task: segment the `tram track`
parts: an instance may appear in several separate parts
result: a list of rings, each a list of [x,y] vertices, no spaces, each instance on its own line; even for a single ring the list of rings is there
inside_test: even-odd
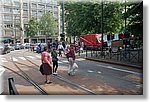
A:
[[[89,93],[90,94],[96,95],[96,92],[93,91],[85,87],[81,86],[81,85],[70,80],[58,74],[56,75],[54,75],[52,76],[62,81],[75,87]],[[23,55],[25,59],[31,63],[39,68],[40,66],[36,64],[27,58],[25,55],[26,51]]]
[[[13,55],[11,54],[9,55],[11,56],[10,60],[13,64],[21,73],[20,75],[19,73],[15,71],[10,68],[3,65],[0,65],[1,66],[7,69],[8,70],[9,70],[14,73],[20,76],[20,77],[24,79],[33,86],[34,86],[34,88],[38,90],[41,94],[46,95],[48,95],[48,93],[42,88],[34,81],[20,68],[17,64],[28,66],[28,65],[21,63],[13,61]],[[30,67],[31,67],[31,66],[30,65]],[[34,69],[35,69],[35,68],[34,67]]]

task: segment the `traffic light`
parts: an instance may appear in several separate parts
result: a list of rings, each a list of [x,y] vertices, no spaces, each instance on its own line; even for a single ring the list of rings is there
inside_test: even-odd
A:
[[[66,34],[62,33],[59,35],[63,38],[66,36],[64,35]]]
[[[112,36],[108,35],[107,36],[107,40],[111,40],[110,36],[111,37]]]
[[[111,37],[111,39],[114,39],[114,34],[112,34]]]
[[[62,33],[60,34],[61,40],[62,41],[66,40],[65,39],[65,33]]]

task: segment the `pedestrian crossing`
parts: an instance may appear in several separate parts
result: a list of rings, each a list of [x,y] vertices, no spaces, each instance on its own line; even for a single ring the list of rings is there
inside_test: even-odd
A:
[[[39,55],[35,55],[37,56],[28,56],[27,55],[25,59],[25,57],[17,57],[7,58],[4,56],[0,56],[0,63],[7,63],[11,61],[11,59],[16,62],[24,61],[28,60],[26,59],[27,58],[33,60],[37,60],[35,59],[40,60],[41,58],[41,56]],[[60,64],[65,63],[65,64],[69,63],[67,60],[67,59],[63,60],[59,60],[58,63]]]

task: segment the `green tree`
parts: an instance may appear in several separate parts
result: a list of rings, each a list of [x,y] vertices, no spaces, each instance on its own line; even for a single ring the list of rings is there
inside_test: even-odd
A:
[[[133,35],[134,35],[135,40],[134,38],[135,45],[136,47],[140,47],[141,44],[142,46],[143,40],[143,1],[139,2],[130,2],[126,3],[127,8],[127,12],[124,13],[124,18],[128,19],[127,20],[127,26],[126,28],[127,32],[128,32]]]
[[[52,13],[51,12],[47,12],[45,13],[41,16],[41,17],[39,21],[39,29],[41,30],[42,34],[47,35],[45,36],[50,36],[55,34],[56,32],[56,21]]]
[[[37,35],[38,29],[38,23],[36,19],[37,18],[32,17],[34,18],[31,18],[28,24],[29,25],[25,27],[27,34],[28,38],[30,36],[31,37],[35,37],[33,36]]]
[[[124,17],[128,18],[127,19],[127,30],[133,34],[137,36],[139,36],[137,35],[143,36],[143,1],[141,2],[131,2],[127,4],[128,8],[126,13],[124,13]]]
[[[94,33],[101,33],[101,15],[102,7],[100,2],[90,3],[92,2],[82,3],[73,2],[68,2],[66,3],[65,4],[65,17],[66,27],[66,31],[68,35],[68,36],[75,35],[80,36],[81,34]],[[115,2],[106,2],[108,3],[104,4],[104,14],[103,19],[104,17],[104,33],[110,32],[117,33],[119,32],[123,24],[122,13],[123,9],[122,5],[118,2],[114,3]]]

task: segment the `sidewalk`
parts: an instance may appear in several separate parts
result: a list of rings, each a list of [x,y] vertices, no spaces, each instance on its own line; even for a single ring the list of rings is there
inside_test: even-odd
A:
[[[90,60],[93,61],[106,63],[120,65],[129,67],[138,68],[143,68],[143,66],[134,64],[132,63],[127,63],[119,61],[116,61],[112,59],[106,59],[94,57],[90,57],[90,54],[92,53],[88,52],[87,54],[88,54],[87,58],[86,56],[86,52],[82,52],[84,53],[80,53],[80,56],[79,53],[75,53],[75,55],[79,58],[85,58],[86,60]]]

